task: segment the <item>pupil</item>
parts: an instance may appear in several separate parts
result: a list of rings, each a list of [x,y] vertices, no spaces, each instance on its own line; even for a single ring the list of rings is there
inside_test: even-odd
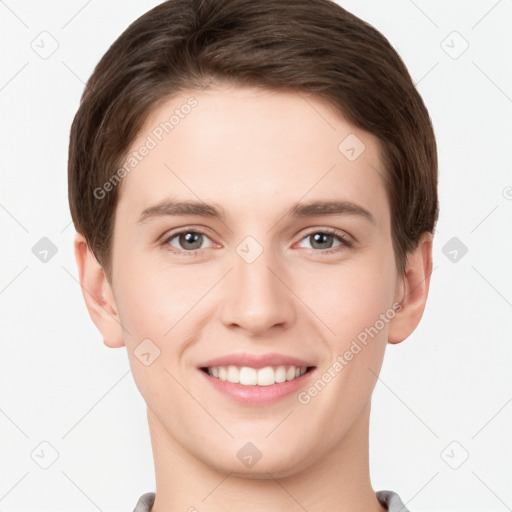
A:
[[[202,239],[202,234],[198,233],[193,233],[189,232],[181,236],[182,240],[187,244],[197,244],[193,247],[187,247],[192,249],[196,249],[200,247]],[[332,239],[332,235],[324,233],[317,233],[311,236],[314,238],[313,247],[322,249],[326,247],[316,247],[319,246],[325,245],[328,240]]]
[[[318,233],[313,235],[314,241],[314,243],[312,244],[314,248],[326,248],[324,247],[315,247],[315,244],[319,244],[326,243],[326,239],[332,238],[332,235],[324,233]]]
[[[181,236],[183,240],[184,238],[185,244],[196,244],[196,246],[192,247],[188,247],[186,248],[192,249],[196,249],[200,247],[202,239],[202,234],[198,233],[187,233]],[[199,239],[199,244],[198,242]]]

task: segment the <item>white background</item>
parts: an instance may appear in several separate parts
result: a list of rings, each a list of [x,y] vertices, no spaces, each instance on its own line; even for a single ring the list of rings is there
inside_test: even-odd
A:
[[[370,465],[373,488],[395,490],[412,511],[475,511],[498,512],[512,509],[512,376],[512,341],[510,333],[512,314],[512,160],[509,152],[512,141],[512,1],[396,1],[376,2],[352,0],[339,3],[380,30],[402,56],[432,116],[439,149],[441,211],[434,246],[434,263],[429,300],[422,322],[410,338],[399,345],[388,345],[383,368],[374,392],[370,436]],[[125,349],[106,349],[84,306],[72,251],[73,229],[67,204],[67,157],[69,129],[85,83],[100,57],[129,24],[160,1],[37,1],[7,0],[0,2],[0,35],[3,61],[0,67],[1,145],[0,223],[2,232],[0,286],[1,328],[0,361],[0,511],[131,511],[142,492],[154,491],[154,472],[144,405],[132,378]],[[58,42],[58,49],[45,60],[30,47],[44,30]],[[48,237],[59,251],[44,264],[31,251],[41,237]],[[454,236],[468,247],[468,253],[453,263],[443,252],[443,247]],[[44,457],[37,458],[44,440],[58,452],[58,459],[46,470],[34,462],[51,456],[51,449],[43,445]],[[463,37],[470,47],[457,58],[453,58],[464,46]]]

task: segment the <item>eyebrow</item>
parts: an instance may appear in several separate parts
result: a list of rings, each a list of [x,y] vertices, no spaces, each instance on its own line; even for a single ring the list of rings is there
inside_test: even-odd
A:
[[[199,216],[226,220],[226,215],[224,209],[219,205],[189,200],[183,201],[179,201],[167,199],[145,209],[141,214],[137,222],[140,223],[156,218],[166,216]],[[375,225],[375,217],[365,208],[352,202],[346,201],[333,200],[331,201],[313,201],[305,203],[296,203],[285,215],[291,217],[299,218],[314,217],[329,215],[353,215],[360,216]]]

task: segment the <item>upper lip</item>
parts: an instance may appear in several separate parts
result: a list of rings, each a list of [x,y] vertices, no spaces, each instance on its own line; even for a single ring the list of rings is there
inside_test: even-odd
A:
[[[218,357],[204,362],[199,365],[200,368],[227,366],[231,365],[241,367],[262,368],[268,366],[284,366],[309,367],[314,365],[304,360],[292,356],[288,356],[283,354],[273,353],[258,355],[246,353],[237,353]]]

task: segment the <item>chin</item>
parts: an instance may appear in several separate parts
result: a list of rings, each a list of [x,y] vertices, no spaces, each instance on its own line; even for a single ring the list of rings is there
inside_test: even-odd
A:
[[[215,460],[209,460],[206,458],[202,458],[205,464],[210,466],[222,473],[241,478],[258,479],[267,480],[273,478],[284,478],[292,476],[301,471],[306,467],[306,454],[299,454],[291,445],[287,448],[288,452],[284,451],[281,452],[272,446],[266,446],[260,450],[256,448],[257,443],[252,444],[251,442],[241,443],[237,441],[236,448],[227,447],[219,452]],[[232,452],[235,456],[226,456]]]

